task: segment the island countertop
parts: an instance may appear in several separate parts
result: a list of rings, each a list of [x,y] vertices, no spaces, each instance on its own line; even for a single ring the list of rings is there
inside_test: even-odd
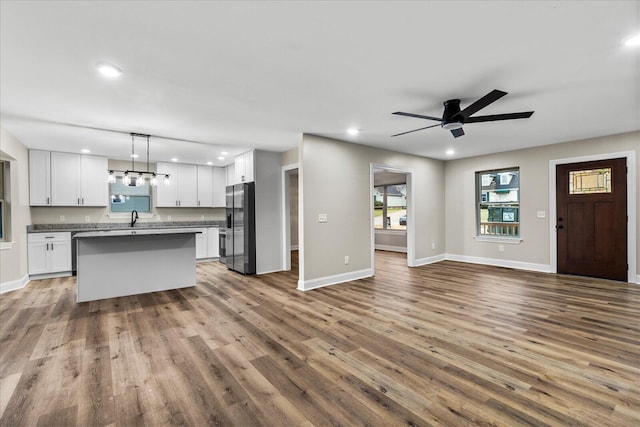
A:
[[[162,229],[120,229],[96,231],[79,232],[73,235],[73,239],[100,238],[106,238],[122,236],[138,236],[172,234],[193,234],[202,233],[198,229],[190,228],[164,228]]]

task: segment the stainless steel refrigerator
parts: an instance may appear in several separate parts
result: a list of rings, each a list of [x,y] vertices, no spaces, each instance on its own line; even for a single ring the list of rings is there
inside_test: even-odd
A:
[[[226,187],[226,222],[225,253],[226,264],[229,269],[245,274],[256,274],[256,268],[255,215],[255,185],[252,181],[251,183],[244,183]]]

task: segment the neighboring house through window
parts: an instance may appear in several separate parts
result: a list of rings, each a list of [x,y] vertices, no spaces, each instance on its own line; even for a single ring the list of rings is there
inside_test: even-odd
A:
[[[477,172],[476,177],[477,199],[477,236],[520,237],[519,207],[520,197],[520,189],[519,168],[506,169]]]
[[[373,190],[374,208],[374,229],[406,230],[406,214],[407,202],[406,191],[407,187],[406,184],[397,184],[393,185],[376,186]]]

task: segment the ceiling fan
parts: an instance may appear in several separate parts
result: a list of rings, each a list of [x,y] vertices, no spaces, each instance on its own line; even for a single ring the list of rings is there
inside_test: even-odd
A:
[[[529,118],[535,111],[480,116],[470,117],[475,113],[504,96],[508,93],[495,89],[462,110],[460,110],[460,99],[452,99],[444,102],[444,112],[442,118],[403,112],[395,112],[391,114],[437,121],[441,123],[393,135],[392,137],[398,136],[438,126],[451,131],[454,137],[457,138],[465,134],[462,128],[464,123],[473,123],[516,119]]]

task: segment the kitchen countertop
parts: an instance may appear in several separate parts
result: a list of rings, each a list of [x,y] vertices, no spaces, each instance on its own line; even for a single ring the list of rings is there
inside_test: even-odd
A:
[[[157,229],[159,228],[151,229],[130,229],[114,230],[92,231],[77,233],[72,237],[76,239],[85,238],[103,238],[127,236],[141,236],[156,235],[179,234],[192,234],[201,233],[193,228],[171,228]]]
[[[158,229],[195,228],[224,227],[224,220],[218,221],[193,221],[171,222],[137,222],[134,227],[131,227],[129,222],[123,223],[84,223],[54,224],[35,224],[27,226],[27,233],[41,233],[67,231],[72,232],[109,231],[115,231],[120,230],[124,231]]]

